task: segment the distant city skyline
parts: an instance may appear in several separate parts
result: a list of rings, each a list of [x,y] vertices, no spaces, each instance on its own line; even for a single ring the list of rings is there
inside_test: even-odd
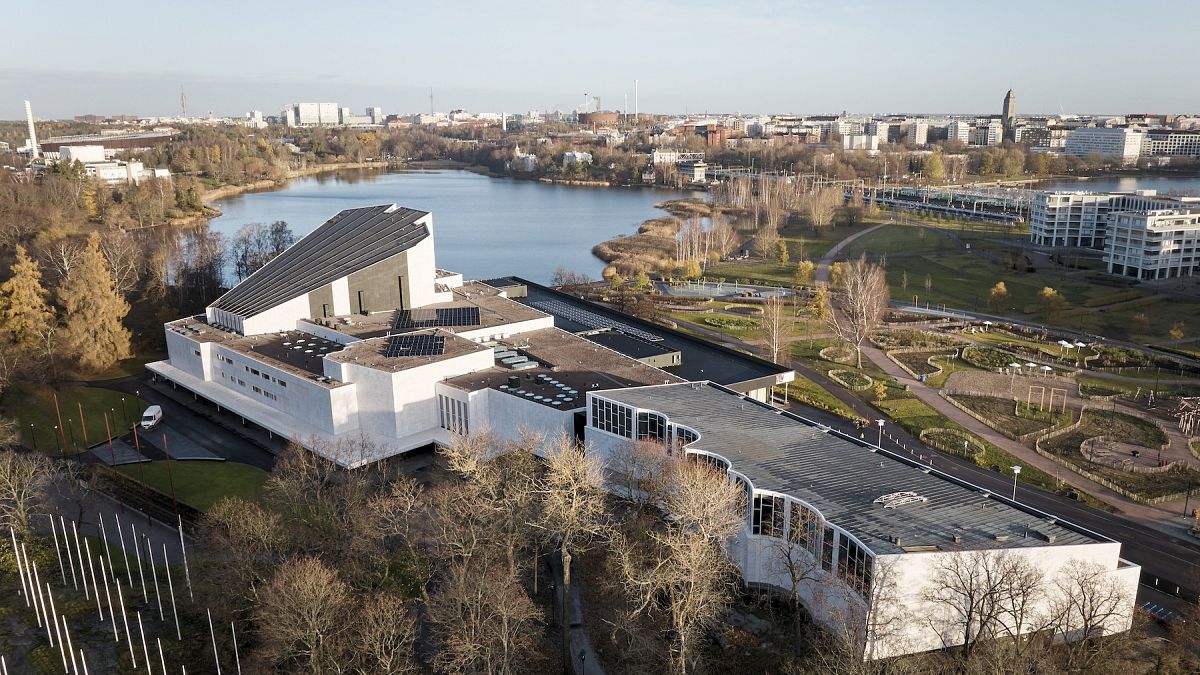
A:
[[[588,94],[599,96],[605,109],[633,108],[635,79],[640,80],[640,110],[655,113],[901,113],[999,113],[1005,91],[1016,91],[1020,114],[1200,113],[1200,93],[1187,86],[1196,57],[1187,21],[1156,23],[1153,58],[1124,58],[1116,16],[1137,19],[1126,4],[1109,1],[1044,3],[1016,0],[999,8],[941,0],[906,3],[861,2],[847,6],[823,2],[637,2],[588,0],[578,3],[468,3],[404,7],[365,2],[341,13],[327,4],[300,0],[282,11],[275,5],[215,0],[202,5],[175,3],[153,9],[67,0],[56,4],[26,3],[9,7],[0,70],[0,119],[21,119],[23,99],[30,99],[39,118],[66,118],[85,113],[163,116],[178,114],[180,89],[187,91],[189,115],[231,116],[258,109],[269,115],[295,101],[334,101],[358,111],[371,104],[391,113],[428,111],[431,86],[436,110],[508,111],[575,109]],[[1154,6],[1156,15],[1187,12],[1191,4],[1172,0]]]

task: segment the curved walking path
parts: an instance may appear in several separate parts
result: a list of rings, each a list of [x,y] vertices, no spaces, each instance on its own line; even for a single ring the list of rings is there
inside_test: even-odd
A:
[[[862,236],[867,235],[881,228],[895,223],[892,221],[888,221],[874,226],[851,235],[840,241],[828,250],[824,256],[818,261],[817,267],[815,273],[815,281],[819,283],[829,283],[830,267],[840,252],[847,246]]]

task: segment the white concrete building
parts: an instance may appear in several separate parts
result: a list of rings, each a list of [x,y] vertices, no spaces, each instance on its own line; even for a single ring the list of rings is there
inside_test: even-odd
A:
[[[857,134],[842,136],[842,146],[844,150],[853,151],[864,151],[870,154],[877,154],[879,150],[879,137],[872,135]]]
[[[1064,152],[1078,157],[1099,156],[1115,159],[1126,165],[1134,164],[1142,153],[1143,144],[1147,132],[1143,129],[1129,128],[1081,127],[1073,130],[1067,135]]]
[[[921,147],[927,145],[928,129],[928,123],[923,121],[910,121],[901,123],[900,130],[904,144],[916,147]]]
[[[689,160],[677,162],[676,167],[682,180],[691,183],[704,183],[706,180],[707,163],[702,160]]]
[[[585,437],[590,451],[611,458],[631,441],[650,440],[723,471],[746,491],[743,529],[731,544],[732,555],[747,584],[790,592],[794,570],[804,577],[799,588],[807,609],[819,623],[856,626],[868,660],[962,644],[963,628],[949,607],[929,599],[940,571],[964,564],[979,574],[1006,561],[1019,560],[1045,575],[1044,595],[1030,596],[1024,614],[1001,618],[1015,634],[1042,629],[1041,621],[1068,597],[1052,581],[1070,577],[1070,565],[1090,565],[1101,571],[1099,584],[1117,591],[1113,614],[1104,620],[1103,634],[1128,630],[1132,620],[1140,568],[1120,558],[1121,544],[943,473],[911,457],[895,454],[711,384],[685,383],[589,393]],[[1056,636],[1070,640],[1080,627],[1069,619]]]
[[[1145,141],[1142,147],[1143,156],[1168,157],[1200,157],[1200,130],[1182,130],[1152,129],[1147,132]]]
[[[285,108],[281,113],[286,125],[294,127],[331,126],[340,125],[340,110],[336,102],[308,102],[306,103],[295,103]]]
[[[1191,208],[1155,209],[1136,211],[1115,211],[1109,214],[1104,258],[1110,273],[1142,279],[1161,279],[1191,276],[1200,272],[1200,200]]]
[[[1030,215],[1031,243],[1052,247],[1081,247],[1103,249],[1111,214],[1116,211],[1172,210],[1196,200],[1189,199],[1180,200],[1159,196],[1155,190],[1142,190],[1132,193],[1103,193],[1080,191],[1053,191],[1039,192],[1034,195]]]
[[[79,145],[75,146],[63,146],[58,153],[58,162],[80,162],[88,176],[110,185],[139,184],[145,180],[153,178],[170,179],[171,175],[169,169],[146,168],[141,161],[125,161],[108,158],[115,151],[107,151],[102,145]]]
[[[972,130],[969,122],[962,120],[953,120],[947,126],[947,139],[950,141],[956,141],[965,144],[970,143]]]
[[[1002,145],[1004,138],[1004,128],[1003,124],[1000,120],[992,119],[985,124],[978,125],[973,131],[974,136],[973,145],[982,146],[991,146]]]
[[[349,467],[435,443],[448,444],[452,435],[490,426],[502,436],[528,428],[545,432],[573,431],[574,412],[583,409],[583,394],[594,389],[682,381],[651,363],[679,364],[678,356],[657,348],[630,325],[567,307],[574,321],[594,322],[583,337],[555,327],[556,316],[508,298],[508,292],[435,268],[431,214],[387,205],[342,211],[212,303],[204,314],[171,322],[164,326],[169,359],[147,365],[154,374],[274,433],[296,439]]]

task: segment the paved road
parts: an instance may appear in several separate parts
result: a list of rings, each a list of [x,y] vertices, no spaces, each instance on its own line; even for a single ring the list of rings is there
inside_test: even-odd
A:
[[[272,439],[251,429],[232,431],[241,422],[237,416],[226,412],[218,413],[211,404],[201,401],[180,403],[188,398],[188,393],[179,391],[174,396],[152,384],[146,378],[130,378],[91,385],[138,395],[149,403],[163,406],[163,426],[169,430],[168,440],[172,445],[172,456],[178,456],[174,449],[175,437],[186,438],[188,444],[228,460],[246,464],[270,471],[275,461],[275,454],[284,448],[287,440],[276,437]],[[152,444],[161,444],[161,432],[150,432]],[[146,455],[155,455],[152,449]]]
[[[814,277],[816,282],[821,283],[829,283],[830,267],[838,255],[844,248],[857,239],[861,237],[869,234],[885,226],[893,223],[889,221],[858,232],[845,238],[829,249],[827,252],[818,262]]]

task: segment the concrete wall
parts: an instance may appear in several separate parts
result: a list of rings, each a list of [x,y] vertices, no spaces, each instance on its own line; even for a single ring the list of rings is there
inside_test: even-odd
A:
[[[308,318],[309,311],[309,303],[307,294],[287,301],[251,317],[243,317],[241,329],[244,335],[255,335],[294,329],[298,319]]]
[[[356,383],[357,389],[358,420],[363,431],[385,438],[405,437],[439,428],[437,405],[435,393],[437,383],[446,378],[489,368],[495,363],[491,350],[486,349],[461,356],[395,372],[389,372],[347,363],[340,364],[343,381]]]
[[[561,410],[534,402],[495,389],[486,389],[471,393],[470,402],[471,430],[489,429],[499,441],[519,441],[524,431],[543,435],[543,443],[539,454],[544,455],[548,446],[561,432],[573,436],[574,432],[574,411]],[[441,384],[441,388],[462,399],[463,392]]]

